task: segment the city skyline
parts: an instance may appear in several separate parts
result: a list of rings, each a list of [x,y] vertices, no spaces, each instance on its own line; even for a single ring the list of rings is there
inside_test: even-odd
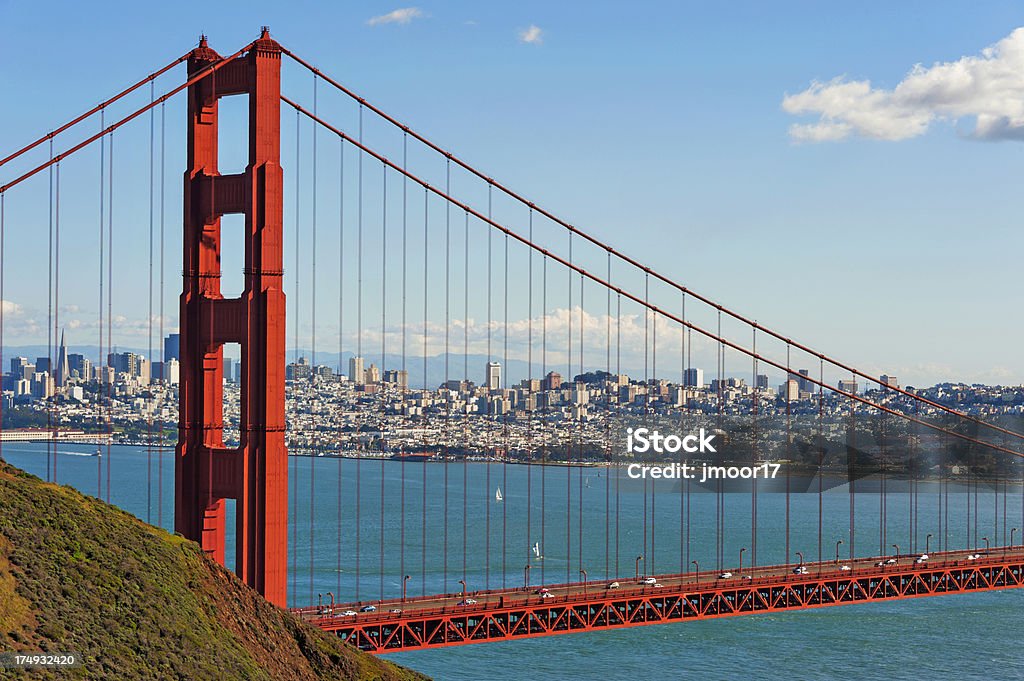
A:
[[[336,11],[336,32],[368,55],[394,54],[380,64],[371,56],[356,69],[346,64],[344,50],[318,50],[333,56],[320,65],[423,132],[470,159],[489,158],[496,177],[676,280],[846,361],[923,385],[947,381],[1020,384],[1021,360],[1005,340],[1024,330],[1004,309],[1020,291],[1012,256],[1021,237],[1013,227],[1018,207],[1010,179],[1016,142],[969,143],[978,107],[933,120],[919,137],[895,143],[856,138],[832,144],[794,144],[791,126],[813,124],[821,114],[849,123],[849,113],[827,109],[813,83],[870,81],[869,91],[886,97],[917,63],[984,61],[985,50],[1015,36],[1014,14],[999,4],[984,9],[924,6],[878,20],[841,8],[826,10],[833,21],[822,26],[793,5],[770,9],[747,4],[740,13],[649,3],[622,17],[610,3],[593,5],[586,16],[529,2],[514,9],[453,4],[443,8],[423,6],[409,21],[369,21],[396,9],[388,6]],[[145,188],[118,205],[118,279],[115,283],[113,346],[142,347],[151,321],[145,317],[145,233]],[[169,101],[164,332],[177,328],[180,104]],[[6,345],[45,341],[48,329],[33,270],[9,263],[4,306]],[[61,319],[83,331],[98,333],[96,301],[74,298],[77,281],[94,282],[94,258],[83,235],[66,237],[64,263],[78,270],[62,281]],[[222,52],[251,37],[227,8],[205,13],[201,29],[159,8],[144,8],[185,51],[202,29]],[[61,85],[50,104],[55,121],[79,112],[92,100],[58,73],[60,48],[37,64],[41,78]],[[23,202],[13,192],[8,198],[8,254],[40,253],[34,237],[46,216],[22,214]],[[316,42],[324,37],[271,6],[254,7],[252,24],[268,23],[282,41]],[[156,64],[168,56],[112,25],[96,28],[96,50],[112,44],[138,61]],[[442,34],[452,48],[454,77],[442,79],[410,65]],[[4,50],[23,50],[43,37],[16,5],[1,9],[12,36]],[[92,233],[94,206],[72,193],[63,233]],[[121,141],[124,167],[145,161],[145,124]],[[764,54],[757,64],[731,56],[703,58],[729,39]],[[294,345],[292,322],[298,317],[298,345],[311,348],[310,309],[289,310],[289,346]],[[651,120],[631,128],[630,145],[613,148],[605,143],[629,114]],[[375,298],[367,293],[363,344],[380,344]],[[643,19],[656,13],[685,33],[686,42],[657,40],[663,28]],[[74,9],[55,18],[47,36],[71,35],[77,28]],[[98,75],[111,92],[133,73],[126,63]],[[0,118],[11,129],[32,130],[40,124],[10,110]],[[319,321],[318,346],[337,347],[337,326]],[[401,330],[396,306],[390,303],[388,347],[397,347]],[[476,308],[468,314],[477,345],[489,326]],[[348,310],[342,345],[356,347],[354,311]],[[309,266],[309,253],[286,253],[286,270]],[[569,315],[566,301],[547,305],[552,322]],[[586,314],[599,326],[603,301],[590,301]],[[441,325],[441,303],[431,298],[430,324]],[[809,92],[819,95],[803,108],[785,102]],[[617,48],[613,54],[601,48],[613,25]],[[545,102],[545,106],[506,107],[507,101]],[[25,76],[9,72],[8,85],[17,89]],[[336,248],[322,231],[324,257]],[[286,230],[293,229],[293,205],[286,207]],[[953,313],[962,320],[954,329],[944,321]],[[440,230],[446,218],[437,212],[431,222]],[[337,297],[326,284],[322,302]],[[526,320],[524,303],[512,320]],[[781,243],[799,245],[795,257]],[[28,191],[45,192],[45,179]],[[1006,43],[996,53],[1014,56]],[[438,352],[436,332],[428,353]],[[679,241],[681,250],[658,247]]]

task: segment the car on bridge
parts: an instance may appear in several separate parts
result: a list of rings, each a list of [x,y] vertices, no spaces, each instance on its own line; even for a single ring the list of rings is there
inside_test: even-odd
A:
[[[361,608],[360,611],[365,613],[376,612],[377,608],[373,605],[366,605]]]
[[[649,577],[642,580],[642,583],[646,585],[653,585],[657,583],[657,579],[653,577]]]
[[[616,581],[612,581],[614,582],[609,583],[606,588],[609,589],[616,589],[620,588],[620,583]]]
[[[470,598],[466,598],[458,603],[459,606],[464,606],[473,605],[477,603],[478,602],[474,599]]]

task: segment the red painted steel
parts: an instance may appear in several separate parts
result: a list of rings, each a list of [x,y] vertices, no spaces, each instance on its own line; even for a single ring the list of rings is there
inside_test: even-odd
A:
[[[382,653],[683,621],[959,593],[1024,587],[1024,548],[996,549],[976,560],[966,560],[967,551],[934,555],[927,562],[877,566],[874,559],[861,559],[845,572],[835,563],[805,564],[809,574],[793,574],[792,566],[759,567],[749,578],[740,575],[720,580],[716,573],[659,576],[665,587],[623,583],[620,589],[607,589],[605,583],[551,585],[552,598],[541,597],[539,588],[467,594],[480,602],[466,606],[455,605],[463,596],[457,595],[379,602],[377,612],[346,616],[340,613],[357,606],[336,604],[332,609],[309,608],[296,611],[313,623],[367,652]]]
[[[280,164],[280,47],[265,31],[246,54],[230,60],[215,74],[197,81],[188,89],[188,168],[185,175],[184,210],[184,288],[181,298],[181,358],[179,442],[177,446],[175,524],[177,532],[200,543],[204,550],[223,564],[225,528],[224,499],[236,499],[236,571],[240,578],[278,606],[287,604],[287,453],[285,443],[285,297],[283,291],[283,176]],[[249,164],[242,175],[221,176],[217,170],[218,98],[236,94],[249,95]],[[240,298],[224,299],[220,291],[221,216],[228,213],[245,214],[245,286]],[[241,344],[240,447],[228,449],[222,440],[222,344]],[[189,76],[224,60],[204,42],[188,57]]]

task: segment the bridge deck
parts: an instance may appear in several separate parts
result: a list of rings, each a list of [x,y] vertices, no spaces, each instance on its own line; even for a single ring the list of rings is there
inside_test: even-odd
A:
[[[370,603],[337,604],[332,608],[306,608],[295,611],[312,623],[369,652],[380,653],[699,619],[948,594],[1024,587],[1024,546],[993,548],[975,559],[969,551],[934,554],[918,564],[916,555],[901,557],[896,564],[877,565],[887,558],[866,558],[849,561],[804,564],[807,574],[795,574],[795,565],[770,566],[734,571],[732,577],[721,578],[718,573],[708,572],[657,576],[657,586],[619,579],[619,588],[608,588],[608,582],[572,583],[546,586],[550,596],[542,597],[540,586],[494,591],[470,592],[466,595],[475,602],[462,606],[463,594],[454,594],[371,602],[378,611],[343,616]]]

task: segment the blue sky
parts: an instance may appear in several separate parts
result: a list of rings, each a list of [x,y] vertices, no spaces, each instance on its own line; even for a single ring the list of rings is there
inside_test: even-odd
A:
[[[1022,383],[1024,367],[1015,341],[1024,330],[1017,308],[1022,294],[1019,170],[1024,151],[1011,115],[1007,134],[977,135],[976,113],[990,113],[983,99],[1018,93],[1017,84],[993,77],[995,91],[962,92],[955,107],[924,97],[910,104],[887,95],[914,67],[978,56],[1024,24],[1024,10],[1010,2],[792,3],[381,3],[106,3],[100,11],[85,3],[0,2],[0,80],[8,94],[0,114],[4,151],[16,148],[192,47],[201,31],[226,55],[269,25],[275,38],[385,109],[526,196],[667,275],[779,330],[866,369],[918,384],[947,380]],[[115,285],[116,344],[145,348],[148,187],[148,121],[118,139],[119,167],[141,184],[118,190],[118,253],[129,260]],[[7,299],[23,317],[8,316],[7,344],[39,341],[39,326],[22,323],[45,314],[45,288],[46,184],[43,178],[9,194]],[[97,160],[67,168],[63,283],[67,321],[79,317],[83,338],[94,313],[96,217],[90,203]],[[178,202],[181,140],[180,110],[168,104],[167,202]],[[840,77],[849,82],[871,81],[866,94],[848,101],[827,84],[798,111],[783,100]],[[179,252],[168,255],[165,330],[174,327]],[[330,327],[331,293],[322,294],[320,345],[336,346],[337,323]],[[308,103],[312,85],[295,70],[286,72],[285,90]],[[831,142],[794,139],[790,126],[822,123]],[[902,135],[886,125],[909,118],[927,121],[919,134]],[[322,93],[322,106],[348,125],[353,115]],[[311,341],[310,310],[299,310],[301,346]],[[166,224],[173,245],[181,216],[169,207]],[[327,188],[321,190],[321,225],[331,222]],[[410,7],[403,21],[370,20]],[[365,315],[379,321],[379,307],[367,300]],[[294,138],[287,138],[284,164],[294,155]],[[394,159],[395,139],[380,139]],[[324,249],[333,242],[321,226]],[[286,113],[285,135],[295,134]]]

